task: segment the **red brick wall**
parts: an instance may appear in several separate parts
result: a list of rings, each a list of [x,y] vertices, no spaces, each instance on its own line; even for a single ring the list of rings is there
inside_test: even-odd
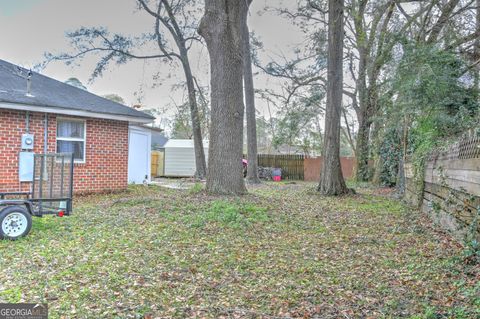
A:
[[[128,122],[124,122],[98,119],[87,119],[86,146],[86,164],[76,164],[74,171],[74,189],[78,192],[87,193],[91,191],[112,191],[124,189],[128,186]]]
[[[74,174],[74,192],[79,193],[85,193],[120,190],[127,187],[128,179],[128,122],[86,118],[86,163],[75,163]],[[18,154],[21,150],[21,137],[26,131],[26,111],[0,110],[0,192],[30,190],[30,183],[20,183],[18,175]],[[34,134],[35,144],[34,153],[44,153],[44,114],[30,112],[30,133]],[[48,114],[48,153],[56,152],[56,114]]]

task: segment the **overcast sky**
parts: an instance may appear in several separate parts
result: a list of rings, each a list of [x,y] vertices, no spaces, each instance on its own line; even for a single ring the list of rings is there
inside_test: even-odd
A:
[[[113,32],[134,35],[151,30],[154,22],[150,16],[136,9],[136,0],[0,0],[0,37],[2,41],[0,49],[0,58],[27,68],[32,67],[42,61],[45,52],[59,53],[72,51],[64,33],[82,27],[104,26]],[[67,66],[61,62],[50,63],[41,73],[59,80],[64,81],[70,77],[76,77],[87,86],[88,90],[99,95],[115,93],[123,97],[129,106],[137,102],[134,93],[142,88],[144,93],[144,105],[156,108],[164,108],[175,103],[180,103],[183,97],[180,92],[172,93],[172,84],[184,80],[181,68],[175,70],[157,63],[146,63],[139,61],[133,61],[121,66],[113,65],[103,76],[92,83],[87,83],[98,57],[89,56],[78,65]],[[270,14],[258,14],[267,5],[271,6],[294,2],[278,0],[255,0],[250,11],[249,22],[250,29],[255,32],[264,44],[265,52],[261,59],[268,60],[269,55],[273,57],[279,54],[287,54],[303,40],[300,31],[283,19]],[[208,62],[207,50],[196,52],[192,58],[196,74],[205,85],[208,81]],[[276,82],[261,75],[256,77],[257,87],[275,86]],[[152,89],[153,82],[152,75],[159,71],[163,80],[161,86]],[[258,100],[258,108],[261,113],[266,113],[265,106]],[[172,114],[171,108],[168,113]]]

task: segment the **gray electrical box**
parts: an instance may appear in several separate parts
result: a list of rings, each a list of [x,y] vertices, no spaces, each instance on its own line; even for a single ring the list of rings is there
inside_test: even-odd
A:
[[[23,134],[22,137],[21,146],[22,150],[33,150],[34,146],[34,135],[32,134]]]
[[[34,153],[32,152],[20,152],[19,155],[19,178],[20,182],[30,182],[33,180],[34,162]]]

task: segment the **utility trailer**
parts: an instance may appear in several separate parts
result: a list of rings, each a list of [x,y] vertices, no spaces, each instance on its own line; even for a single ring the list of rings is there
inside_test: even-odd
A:
[[[31,187],[31,192],[6,192],[0,193],[0,239],[7,239],[14,240],[25,236],[30,232],[32,225],[32,216],[41,217],[44,215],[55,215],[61,217],[70,215],[72,211],[74,157],[72,153],[53,153],[49,154],[33,154],[33,167]]]

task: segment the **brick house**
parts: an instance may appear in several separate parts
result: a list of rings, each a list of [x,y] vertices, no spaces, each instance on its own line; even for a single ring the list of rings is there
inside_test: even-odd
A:
[[[75,158],[74,177],[74,192],[85,193],[120,190],[126,188],[129,181],[129,140],[133,131],[141,133],[141,125],[152,122],[154,118],[147,114],[100,97],[86,91],[16,66],[0,59],[0,192],[29,191],[31,182],[22,179],[19,170],[19,154],[23,151],[22,140],[26,136],[32,136],[33,146],[29,152],[40,153],[73,153]],[[137,155],[133,160],[139,160]]]

